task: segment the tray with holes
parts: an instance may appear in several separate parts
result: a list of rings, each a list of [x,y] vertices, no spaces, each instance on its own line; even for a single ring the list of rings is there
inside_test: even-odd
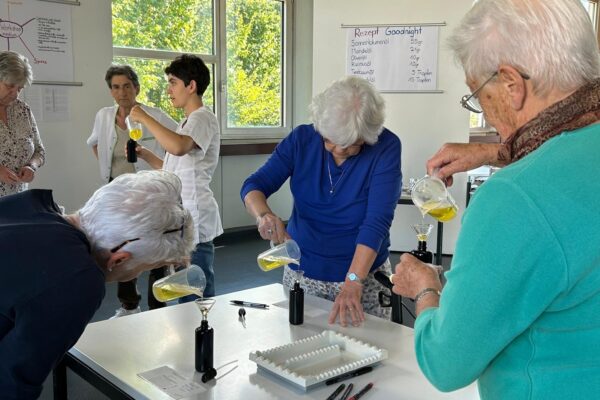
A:
[[[251,352],[249,356],[250,360],[256,362],[259,371],[266,371],[304,390],[316,385],[323,383],[327,380],[369,365],[377,364],[388,357],[388,351],[365,342],[330,330],[325,330],[320,334],[296,341],[289,344],[261,351]]]

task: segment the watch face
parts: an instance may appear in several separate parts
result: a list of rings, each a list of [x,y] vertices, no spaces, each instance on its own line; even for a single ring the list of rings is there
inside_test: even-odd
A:
[[[348,277],[351,281],[358,281],[360,280],[356,274],[354,273],[350,273],[349,272]]]

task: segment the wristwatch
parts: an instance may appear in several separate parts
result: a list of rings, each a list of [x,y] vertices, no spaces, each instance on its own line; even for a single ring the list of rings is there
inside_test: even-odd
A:
[[[346,276],[352,282],[356,282],[360,284],[362,284],[363,283],[361,279],[358,276],[358,275],[353,272],[349,272]]]

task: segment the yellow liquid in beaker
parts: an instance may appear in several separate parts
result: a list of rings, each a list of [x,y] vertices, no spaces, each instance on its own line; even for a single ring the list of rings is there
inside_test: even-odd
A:
[[[164,302],[173,300],[187,295],[194,294],[202,298],[202,293],[199,289],[191,287],[186,285],[167,283],[160,283],[152,287],[154,297],[159,301]]]
[[[142,138],[143,134],[141,129],[137,129],[137,128],[129,131],[129,134],[130,138],[136,141],[137,141]]]
[[[419,209],[423,215],[428,214],[434,218],[441,222],[445,222],[449,221],[455,217],[458,211],[457,207],[453,205],[450,205],[447,203],[431,202],[427,202]]]
[[[267,256],[259,257],[257,261],[260,268],[264,271],[269,271],[283,266],[289,264],[297,264],[299,265],[298,261],[290,258],[285,257]]]

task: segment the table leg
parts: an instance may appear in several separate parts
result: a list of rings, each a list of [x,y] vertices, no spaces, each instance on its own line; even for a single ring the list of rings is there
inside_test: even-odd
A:
[[[68,397],[67,392],[67,378],[66,365],[64,357],[55,368],[53,371],[53,388],[54,400],[67,400]]]

